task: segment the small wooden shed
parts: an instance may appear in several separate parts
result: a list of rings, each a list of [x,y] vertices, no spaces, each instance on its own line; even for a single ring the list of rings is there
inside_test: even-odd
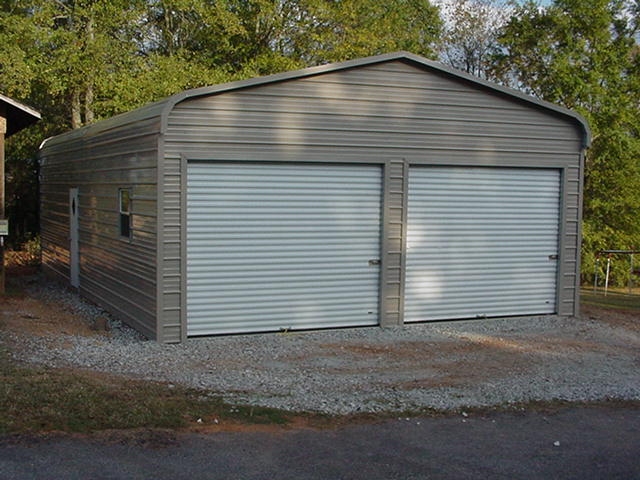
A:
[[[4,95],[0,94],[0,293],[5,294],[4,249],[4,237],[8,235],[9,231],[9,226],[8,221],[5,217],[5,138],[10,136],[30,126],[38,121],[41,117],[39,112],[15,100]]]
[[[583,154],[590,141],[588,125],[578,114],[476,78],[409,53],[400,52],[182,92],[164,100],[46,141],[41,148],[41,226],[44,269],[148,336],[161,342],[177,342],[199,335],[377,325],[387,326],[434,320],[526,316],[545,314],[574,315],[579,307],[579,265]]]

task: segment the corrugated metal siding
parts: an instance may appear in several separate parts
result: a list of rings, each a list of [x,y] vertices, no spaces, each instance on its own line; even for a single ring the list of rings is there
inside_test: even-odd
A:
[[[558,255],[560,190],[560,174],[559,170],[453,167],[412,167],[409,174],[405,314],[406,322],[461,318],[506,316],[556,313],[557,260],[549,258]]]
[[[69,222],[68,201],[69,189],[77,186],[79,190],[79,214],[80,293],[151,338],[157,338],[156,318],[157,170],[158,135],[160,127],[160,117],[147,118],[146,110],[131,116],[132,122],[120,126],[114,118],[104,122],[97,128],[92,127],[70,132],[47,141],[40,152],[40,181],[41,231],[44,269],[65,283],[69,284]],[[131,187],[132,197],[133,238],[130,242],[119,237],[118,190],[122,187]]]
[[[186,171],[180,166],[184,158],[215,158],[221,160],[256,161],[375,162],[399,158],[412,164],[568,167],[567,197],[562,214],[563,220],[577,226],[579,195],[578,178],[582,133],[576,122],[459,80],[398,61],[394,61],[312,77],[192,99],[178,104],[169,115],[166,133],[163,213],[169,221],[164,230],[162,273],[164,285],[165,340],[180,341],[181,297],[176,293],[182,280],[180,238],[180,227],[183,223],[180,186]],[[578,255],[576,236],[562,239],[564,263],[560,267],[564,281],[560,301],[562,314],[572,314],[576,287],[575,259]],[[385,254],[385,292],[397,291],[398,270],[401,274],[403,254]],[[383,318],[402,318],[399,304],[396,309],[382,312]],[[402,209],[394,209],[392,221],[402,222]]]
[[[347,326],[376,325],[378,320],[380,270],[377,261],[380,255],[381,205],[381,167],[363,166],[286,164],[190,163],[188,167],[187,214],[187,303],[188,335],[194,335]]]

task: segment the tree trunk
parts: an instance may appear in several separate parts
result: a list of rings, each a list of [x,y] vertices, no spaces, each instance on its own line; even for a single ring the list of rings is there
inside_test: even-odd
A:
[[[77,129],[82,127],[81,105],[80,92],[77,88],[72,91],[71,97],[71,125],[72,129]]]
[[[88,124],[93,123],[94,119],[93,102],[94,104],[94,89],[93,84],[90,83],[86,88],[85,93],[85,123]]]
[[[94,113],[93,109],[94,97],[94,84],[92,76],[91,74],[87,79],[87,83],[84,94],[84,104],[85,124],[91,124],[94,120]],[[92,48],[95,42],[94,22],[92,18],[88,18],[86,26],[87,44]]]

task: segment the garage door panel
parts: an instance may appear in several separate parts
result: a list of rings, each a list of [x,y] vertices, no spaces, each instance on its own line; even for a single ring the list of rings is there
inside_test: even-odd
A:
[[[559,226],[560,172],[556,170],[458,167],[414,167],[410,169],[405,300],[405,321],[412,321],[554,313],[556,306],[557,261]]]
[[[234,280],[234,277],[227,277],[218,284],[209,281],[206,285],[192,287],[194,292],[210,292],[213,287],[219,293],[224,291],[227,295],[236,294],[243,294],[248,290],[252,291],[251,299],[255,300],[261,297],[268,296],[272,297],[281,296],[285,297],[292,293],[302,293],[313,295],[319,299],[324,295],[332,295],[336,298],[353,296],[359,293],[367,292],[375,283],[364,283],[368,279],[363,274],[362,278],[356,278],[350,281],[334,281],[335,278],[317,279],[295,277],[295,285],[286,276],[279,279],[265,276],[256,278],[256,281],[250,283],[243,281],[245,277],[236,277],[238,282],[242,281],[242,284],[234,284],[226,279]],[[336,288],[344,288],[343,292],[336,291]],[[264,279],[270,279],[269,283],[265,283]],[[287,287],[285,292],[283,287]],[[207,298],[202,299],[207,302]]]
[[[379,283],[379,266],[368,261],[380,257],[381,207],[381,168],[373,166],[274,164],[190,163],[188,169],[187,219],[187,318],[189,335],[278,330],[282,328],[318,328],[342,326],[374,325],[378,323]]]
[[[302,248],[311,249],[315,246],[328,246],[342,245],[346,242],[353,243],[353,235],[346,233],[339,235],[333,235],[329,232],[315,232],[312,230],[304,232],[297,232],[293,231],[284,238],[276,231],[271,233],[248,230],[238,231],[233,234],[218,233],[215,229],[207,229],[207,231],[193,237],[194,245],[200,240],[203,246],[212,246],[219,245],[224,247],[226,245],[235,247],[238,243],[244,243],[248,245],[255,245],[260,240],[269,241],[273,240],[278,242],[278,247],[271,247],[269,244],[255,247],[266,251],[270,248],[275,248],[276,250],[282,246],[298,246],[300,240],[306,240]],[[362,229],[357,233],[362,234],[370,233],[375,234],[378,229]],[[209,240],[210,236],[216,236],[216,241]],[[297,228],[294,224],[290,230],[294,230]]]

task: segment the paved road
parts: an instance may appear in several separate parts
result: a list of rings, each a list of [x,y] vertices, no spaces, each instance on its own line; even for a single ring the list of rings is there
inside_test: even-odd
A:
[[[566,408],[556,413],[529,412],[462,416],[442,418],[398,419],[378,424],[355,425],[333,430],[292,430],[273,433],[257,432],[170,435],[123,440],[105,439],[59,438],[22,440],[6,439],[0,441],[0,479],[297,479],[524,479],[640,479],[640,409],[631,407]]]

